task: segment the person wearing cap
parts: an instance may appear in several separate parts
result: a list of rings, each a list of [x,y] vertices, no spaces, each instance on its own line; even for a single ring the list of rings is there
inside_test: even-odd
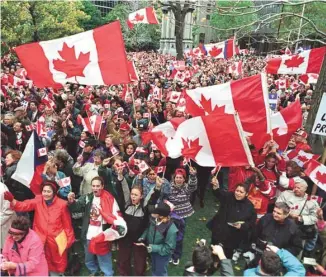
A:
[[[12,221],[2,252],[1,271],[6,271],[9,275],[20,276],[48,276],[48,265],[45,257],[44,246],[38,234],[34,230],[30,229],[30,222],[28,218],[21,216]]]
[[[168,199],[174,206],[174,212],[183,219],[187,218],[194,214],[194,210],[190,202],[190,198],[192,193],[197,189],[197,173],[196,168],[190,167],[189,173],[190,173],[189,179],[187,183],[187,175],[185,169],[181,168],[176,169],[174,176],[172,178],[171,187],[171,191],[169,195]],[[174,265],[178,265],[182,254],[183,242],[183,237],[176,242],[176,248],[172,256],[172,262]]]
[[[303,179],[297,177],[294,181],[294,186],[293,190],[287,190],[281,193],[277,199],[276,203],[280,202],[284,202],[289,206],[291,211],[289,217],[295,220],[299,227],[302,232],[303,237],[302,238],[306,240],[305,242],[304,249],[306,253],[310,253],[314,248],[316,244],[318,233],[316,228],[316,224],[318,219],[316,213],[319,206],[316,200],[313,199],[306,193],[308,186],[307,182]]]
[[[151,254],[152,272],[151,276],[168,276],[168,269],[167,271],[168,264],[176,245],[176,241],[178,229],[177,228],[170,218],[171,208],[168,204],[164,202],[160,202],[151,213],[150,223],[148,228],[144,232],[138,240],[137,246],[142,247],[146,247],[147,251]]]
[[[68,209],[67,202],[57,197],[57,192],[59,187],[57,183],[53,181],[44,181],[41,185],[41,194],[30,200],[20,201],[15,200],[13,195],[9,192],[4,192],[4,199],[9,201],[11,209],[17,212],[35,211],[34,216],[33,229],[39,236],[44,246],[46,259],[49,267],[50,275],[56,276],[65,272],[68,260],[67,255],[68,250],[75,240],[70,214]],[[68,241],[66,245],[62,244],[58,245],[58,238]],[[59,252],[59,246],[61,250]]]
[[[149,143],[146,145],[143,144],[142,137],[142,133],[147,131],[148,127],[148,121],[146,119],[142,119],[137,122],[136,133],[136,135],[132,137],[133,141],[137,144],[138,147],[144,146],[142,147],[149,148]]]

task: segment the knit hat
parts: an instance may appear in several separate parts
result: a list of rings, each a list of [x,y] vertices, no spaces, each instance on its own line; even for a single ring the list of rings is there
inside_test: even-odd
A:
[[[175,171],[175,175],[182,175],[185,179],[186,177],[186,171],[182,168],[177,168]]]
[[[165,203],[160,202],[160,203],[155,206],[155,209],[151,212],[154,214],[158,214],[158,215],[166,217],[170,215],[171,209],[169,205]]]
[[[58,184],[54,181],[48,180],[46,181],[45,181],[41,184],[40,188],[41,186],[41,191],[43,190],[44,186],[49,186],[53,189],[53,193],[56,194],[59,188]]]

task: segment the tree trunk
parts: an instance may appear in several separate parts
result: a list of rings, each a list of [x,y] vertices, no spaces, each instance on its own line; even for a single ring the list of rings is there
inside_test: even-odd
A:
[[[184,21],[185,17],[184,13],[181,9],[181,5],[178,3],[177,3],[174,9],[172,9],[175,19],[175,31],[176,41],[175,41],[177,56],[177,60],[183,60],[183,41],[184,25]]]
[[[323,93],[326,92],[326,54],[324,57],[323,63],[316,86],[316,88],[312,96],[312,105],[310,110],[305,128],[308,134],[309,134],[309,138],[308,141],[312,148],[314,153],[322,153],[323,149],[323,140],[325,140],[325,137],[319,136],[320,135],[311,134],[314,123],[318,110],[322,97]]]
[[[36,2],[30,2],[30,4],[29,11],[32,18],[33,25],[34,27],[33,37],[33,41],[36,42],[40,41],[40,39],[37,29],[36,16],[35,12],[35,8]]]

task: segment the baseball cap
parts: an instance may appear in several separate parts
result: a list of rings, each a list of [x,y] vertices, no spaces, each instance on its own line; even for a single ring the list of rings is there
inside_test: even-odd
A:
[[[96,143],[97,142],[93,139],[86,139],[88,140],[84,140],[85,146],[91,146],[95,147]]]
[[[130,126],[126,123],[122,123],[124,124],[121,124],[119,129],[123,131],[130,131]]]
[[[162,202],[158,204],[154,207],[156,208],[151,212],[154,214],[158,214],[158,215],[166,217],[170,215],[171,209],[169,205],[165,203]]]

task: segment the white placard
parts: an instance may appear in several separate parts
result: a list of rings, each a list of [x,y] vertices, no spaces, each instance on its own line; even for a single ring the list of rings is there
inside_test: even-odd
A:
[[[326,93],[324,93],[321,100],[317,114],[312,131],[313,134],[322,135],[322,136],[326,136]]]

